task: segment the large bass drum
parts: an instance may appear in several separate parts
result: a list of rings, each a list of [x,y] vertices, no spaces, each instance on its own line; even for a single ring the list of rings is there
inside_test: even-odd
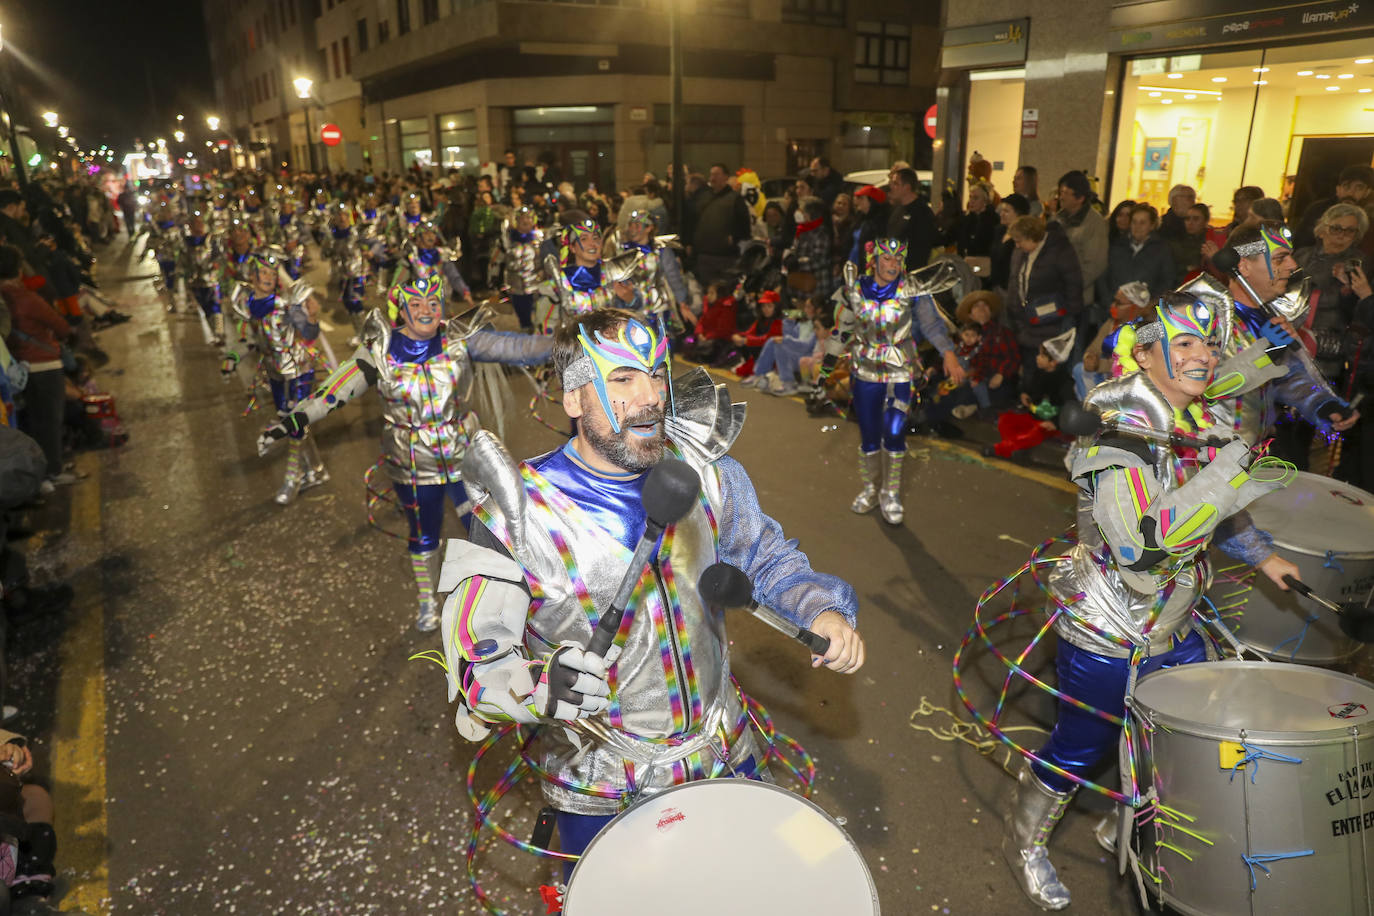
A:
[[[1334,479],[1300,471],[1288,487],[1265,495],[1251,504],[1248,510],[1256,526],[1272,535],[1277,553],[1299,567],[1301,579],[1318,594],[1336,602],[1365,601],[1374,585],[1374,495]],[[1362,645],[1343,635],[1333,616],[1323,613],[1293,592],[1280,590],[1266,577],[1213,550],[1214,581],[1208,595],[1219,609],[1222,620],[1244,645],[1277,660],[1334,667],[1348,660]]]
[[[822,913],[849,916],[879,916],[878,897],[870,873],[849,836],[823,810],[805,798],[771,784],[740,778],[722,778],[689,783],[652,795],[617,816],[588,846],[571,876],[564,903],[565,916],[700,916],[704,913]]]
[[[1194,916],[1322,914],[1374,914],[1374,720],[1374,684],[1319,668],[1284,663],[1228,662],[1185,665],[1155,672],[1139,680],[1131,700],[1131,724],[1144,803],[1137,813],[1139,874],[1144,885],[1168,906]]]

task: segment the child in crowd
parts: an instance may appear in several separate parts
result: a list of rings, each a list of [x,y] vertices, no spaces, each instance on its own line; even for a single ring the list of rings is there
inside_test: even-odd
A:
[[[1056,433],[1057,428],[1054,420],[1062,406],[1073,398],[1072,376],[1067,365],[1076,335],[1074,328],[1044,342],[1038,350],[1033,370],[1023,367],[1020,397],[1021,410],[1003,412],[998,419],[999,442],[984,451],[1005,459],[1034,447]]]
[[[739,377],[747,378],[753,374],[755,361],[763,346],[770,338],[781,337],[783,333],[783,324],[780,312],[780,294],[774,290],[765,290],[759,297],[757,305],[757,317],[751,326],[745,331],[736,333],[731,336],[731,341],[736,347],[736,358],[743,360],[734,370]]]
[[[1110,307],[1110,317],[1100,328],[1090,344],[1085,349],[1081,363],[1073,367],[1072,374],[1076,399],[1080,401],[1085,397],[1087,392],[1111,376],[1112,372],[1111,356],[1119,328],[1143,316],[1150,299],[1148,287],[1144,281],[1133,281],[1124,284],[1117,290]]]
[[[754,374],[743,381],[746,386],[759,388],[779,396],[790,396],[798,391],[797,375],[801,359],[813,352],[816,334],[815,327],[818,311],[816,301],[809,297],[801,300],[801,311],[788,313],[783,322],[783,335],[766,340],[755,362]]]
[[[712,363],[730,346],[731,338],[738,331],[737,316],[737,300],[738,288],[732,293],[722,294],[724,286],[723,280],[707,286],[702,298],[702,310],[694,325],[695,341],[687,354],[688,358],[698,362]]]

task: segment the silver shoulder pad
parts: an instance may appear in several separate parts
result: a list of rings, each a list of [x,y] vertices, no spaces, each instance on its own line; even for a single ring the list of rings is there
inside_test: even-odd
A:
[[[515,552],[519,554],[523,551],[525,538],[523,529],[527,497],[518,465],[499,438],[490,430],[480,430],[471,440],[462,463],[462,477],[472,499],[477,503],[493,502],[504,519]]]
[[[669,439],[690,458],[702,465],[714,462],[726,454],[739,435],[746,417],[747,404],[732,402],[726,385],[716,385],[704,368],[697,367],[674,380],[672,386],[672,411],[664,420]]]
[[[638,249],[631,249],[617,254],[602,261],[602,270],[607,279],[613,282],[627,282],[631,279],[643,256],[643,252]]]
[[[287,306],[303,304],[314,292],[313,288],[305,280],[296,280],[282,293],[282,298]]]
[[[365,317],[360,337],[361,344],[371,353],[375,363],[379,368],[385,364],[385,355],[388,349],[392,333],[392,329],[381,309],[373,308]]]

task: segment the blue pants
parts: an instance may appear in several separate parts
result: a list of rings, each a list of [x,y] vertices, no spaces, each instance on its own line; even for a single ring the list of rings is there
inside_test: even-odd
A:
[[[584,815],[560,811],[556,812],[556,822],[560,851],[570,854],[581,855],[600,831],[608,825],[615,815]],[[735,769],[744,778],[757,779],[755,759],[751,756]],[[564,883],[570,879],[575,862],[565,862],[564,867]]]
[[[851,384],[852,400],[852,410],[860,428],[862,451],[872,454],[881,447],[894,452],[905,451],[905,431],[911,396],[911,384],[907,382],[892,384],[893,397],[887,398],[888,383],[853,380]]]
[[[423,485],[414,486],[400,483],[392,484],[405,512],[409,528],[408,546],[412,554],[426,553],[437,549],[442,533],[445,497],[451,500],[455,508],[467,500],[465,488],[461,481],[445,484]],[[471,517],[469,512],[462,517],[464,526],[470,526]]]
[[[809,355],[814,350],[814,342],[784,337],[766,341],[755,363],[754,375],[762,375],[775,369],[780,378],[785,382],[795,380],[799,371],[801,357]]]
[[[342,302],[349,313],[358,313],[364,310],[365,285],[366,280],[362,275],[345,279],[342,288]]]
[[[1074,365],[1072,372],[1076,396],[1079,401],[1083,400],[1088,391],[1108,378],[1107,373],[1097,372],[1090,372],[1086,370],[1081,361]]]
[[[269,378],[269,384],[275,405],[279,413],[285,413],[294,407],[299,402],[308,398],[312,392],[315,372],[311,371],[297,377],[289,379]]]
[[[1103,656],[1060,639],[1056,664],[1059,691],[1118,717],[1124,715],[1126,691],[1130,668],[1129,659]],[[1085,776],[1117,748],[1121,730],[1119,726],[1061,700],[1056,723],[1047,743],[1037,752],[1037,756],[1078,776]],[[1169,651],[1147,658],[1139,667],[1139,677],[1164,668],[1206,660],[1206,642],[1198,631],[1192,631]],[[1056,792],[1067,792],[1075,786],[1071,781],[1034,764],[1035,776]]]
[[[207,319],[221,312],[221,305],[215,288],[206,286],[192,286],[192,292],[194,297]]]
[[[174,291],[176,280],[177,261],[158,259],[158,263],[163,275],[164,280],[169,291]]]
[[[511,294],[509,298],[513,309],[519,321],[519,326],[523,329],[533,329],[534,298],[533,294]]]

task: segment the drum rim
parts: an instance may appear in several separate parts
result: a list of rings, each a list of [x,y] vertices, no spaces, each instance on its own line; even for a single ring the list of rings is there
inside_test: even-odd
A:
[[[1315,485],[1329,493],[1331,484],[1338,485],[1354,491],[1367,497],[1365,505],[1374,505],[1374,494],[1359,487],[1308,471],[1297,471],[1296,480],[1304,480],[1309,482],[1324,481],[1329,483]],[[1326,552],[1312,553],[1315,548],[1308,546],[1297,546],[1287,541],[1273,531],[1269,531],[1275,545],[1304,555],[1321,559],[1326,558]],[[1338,559],[1363,560],[1374,559],[1374,551],[1366,552],[1333,552],[1333,556]]]
[[[1316,731],[1268,730],[1211,725],[1156,709],[1132,693],[1129,700],[1132,710],[1143,717],[1147,715],[1151,722],[1165,725],[1171,731],[1205,739],[1235,740],[1243,730],[1246,740],[1288,746],[1306,746],[1374,738],[1374,717],[1355,724],[1338,725]],[[1310,665],[1289,662],[1267,661],[1239,661],[1225,660],[1177,666],[1155,670],[1140,678],[1137,687],[1150,679],[1172,672],[1196,668],[1200,664],[1212,666],[1223,665],[1233,668],[1262,669],[1272,670],[1276,666],[1312,672],[1353,682],[1374,691],[1374,685],[1355,676]]]
[[[752,787],[762,787],[788,796],[807,805],[823,816],[838,830],[854,853],[866,878],[873,907],[873,916],[881,916],[881,906],[872,872],[853,838],[835,818],[809,798],[772,783],[741,777],[728,777],[694,780],[645,796],[615,816],[592,840],[584,850],[569,878],[563,903],[565,910],[570,900],[578,870],[587,856],[601,839],[625,816],[648,802],[661,799],[675,792],[707,784],[740,782]]]

